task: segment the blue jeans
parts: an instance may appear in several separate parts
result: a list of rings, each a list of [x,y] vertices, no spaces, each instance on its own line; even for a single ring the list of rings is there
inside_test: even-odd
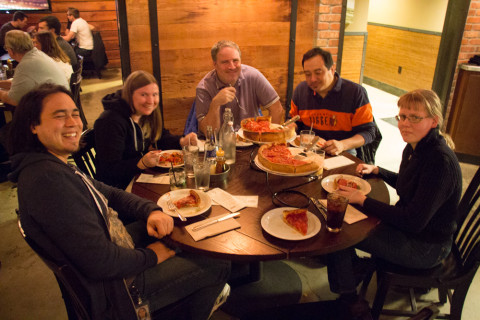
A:
[[[376,228],[368,238],[358,244],[356,248],[369,253],[373,256],[401,266],[412,268],[423,269],[434,267],[447,257],[450,252],[452,243],[452,239],[439,243],[429,243],[414,239],[408,234],[387,224],[383,223]],[[353,261],[356,257],[355,249],[354,247],[333,253],[328,255],[328,277],[331,291],[337,293],[349,293],[356,292],[356,282],[354,274]]]
[[[222,260],[208,258],[185,252],[178,251],[175,256],[137,275],[135,279],[135,284],[138,289],[143,300],[147,300],[151,313],[182,299],[188,297],[188,304],[190,311],[190,315],[189,319],[196,319],[203,320],[207,319],[218,295],[220,294],[230,274],[230,262]],[[135,222],[127,226],[127,229],[134,241],[136,247],[144,247],[150,242],[159,240],[148,236],[144,222]]]

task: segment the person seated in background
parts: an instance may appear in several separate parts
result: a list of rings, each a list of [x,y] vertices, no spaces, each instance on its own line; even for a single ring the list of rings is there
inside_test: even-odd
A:
[[[33,46],[33,42],[28,33],[18,30],[12,30],[7,33],[5,39],[5,46],[10,56],[18,62],[13,80],[6,80],[0,81],[0,88],[5,89],[0,91],[0,100],[11,105],[16,106],[22,97],[31,90],[40,84],[49,82],[69,88],[69,83],[66,78],[64,73],[50,57]]]
[[[73,72],[73,69],[69,58],[63,51],[58,44],[53,34],[49,31],[38,31],[34,36],[33,40],[35,47],[43,52],[53,59],[59,68],[63,71],[68,82],[70,83],[70,79]]]
[[[324,145],[325,152],[335,156],[346,150],[356,156],[356,149],[371,142],[375,139],[376,124],[374,123],[372,110],[366,90],[361,86],[351,81],[341,78],[335,70],[331,53],[316,47],[305,53],[302,60],[302,64],[306,80],[300,83],[294,90],[289,117],[300,115],[300,120],[296,122],[300,131],[312,127],[314,132],[326,141]]]
[[[74,49],[77,55],[80,55],[84,57],[92,55],[93,45],[93,38],[91,30],[91,26],[81,17],[78,9],[70,7],[67,11],[67,16],[68,20],[72,22],[67,34],[62,38],[66,41],[69,42],[75,39],[77,43]]]
[[[162,115],[159,107],[159,88],[155,77],[147,72],[139,70],[129,75],[125,81],[123,89],[105,96],[102,101],[105,110],[94,123],[94,127],[96,147],[96,178],[103,182],[119,188],[125,189],[135,175],[148,168],[155,167],[158,163],[158,149],[182,149],[183,145],[197,145],[197,137],[196,133],[190,133],[184,137],[173,135],[163,127]]]
[[[443,119],[440,99],[434,91],[418,89],[405,94],[398,100],[399,112],[397,116],[399,130],[403,139],[407,144],[403,152],[399,172],[395,173],[373,165],[359,164],[356,169],[359,176],[370,174],[378,175],[397,191],[400,200],[394,205],[389,205],[366,196],[356,189],[340,186],[338,193],[348,198],[350,204],[360,205],[366,214],[378,217],[382,221],[366,239],[355,247],[387,261],[408,268],[426,269],[438,265],[449,255],[453,241],[453,235],[457,227],[457,208],[462,190],[462,178],[458,160],[453,150],[454,146],[449,136],[441,132]],[[341,294],[341,298],[347,301],[355,301],[357,282],[354,275],[354,266],[358,260],[354,247],[328,255],[328,275],[331,291]]]
[[[206,134],[206,127],[219,128],[223,122],[223,114],[226,107],[231,108],[234,118],[234,129],[238,130],[243,119],[260,115],[259,108],[268,109],[274,123],[281,123],[284,113],[278,94],[261,72],[250,66],[241,63],[241,52],[237,44],[232,41],[222,40],[213,45],[211,55],[213,62],[214,70],[210,71],[197,85],[195,102],[196,114],[200,131]]]
[[[65,54],[69,57],[73,70],[76,71],[79,67],[78,65],[77,56],[72,47],[67,41],[66,42],[60,34],[61,30],[61,24],[57,17],[51,15],[40,18],[38,25],[38,31],[50,31],[54,35],[57,42]]]
[[[92,298],[89,313],[90,319],[136,319],[134,305],[138,308],[145,307],[134,298],[139,295],[148,305],[151,312],[157,311],[162,319],[162,308],[184,299],[188,319],[208,319],[212,311],[220,302],[224,302],[229,291],[226,281],[230,272],[230,262],[202,257],[184,252],[175,252],[160,240],[173,231],[173,218],[162,212],[156,203],[118,189],[108,186],[85,175],[73,165],[68,163],[69,156],[78,149],[83,125],[78,110],[69,93],[63,86],[45,84],[23,96],[14,116],[9,146],[13,171],[8,177],[18,185],[19,217],[26,236],[51,255],[54,261],[68,264],[80,278],[82,284]],[[120,208],[122,214],[127,214],[138,220],[134,223],[125,227],[119,219]]]
[[[21,30],[26,27],[28,19],[28,16],[24,13],[20,11],[18,11],[13,14],[12,20],[4,24],[0,29],[0,56],[6,54],[8,50],[4,49],[5,41],[5,37],[7,32],[13,30]]]

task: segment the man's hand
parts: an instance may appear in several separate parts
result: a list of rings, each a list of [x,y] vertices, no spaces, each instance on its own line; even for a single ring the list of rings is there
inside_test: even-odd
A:
[[[197,139],[197,134],[193,132],[191,132],[184,137],[180,139],[180,144],[182,147],[187,145],[191,145],[196,146],[198,142]]]
[[[345,150],[345,146],[344,146],[343,142],[336,140],[329,140],[325,142],[323,149],[328,153],[335,156],[341,153]]]
[[[159,264],[172,257],[175,256],[175,252],[167,247],[162,243],[158,241],[148,244],[147,248],[148,248],[154,251],[157,256],[157,264]]]
[[[221,90],[218,93],[212,100],[213,104],[219,107],[220,106],[228,103],[235,99],[236,93],[236,89],[233,87],[226,87]]]
[[[159,210],[156,210],[151,212],[147,220],[147,231],[149,235],[155,237],[159,239],[169,234],[173,231],[173,218]]]

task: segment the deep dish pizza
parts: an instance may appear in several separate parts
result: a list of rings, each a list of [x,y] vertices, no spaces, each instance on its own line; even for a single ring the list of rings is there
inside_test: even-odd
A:
[[[186,196],[175,201],[174,204],[178,209],[186,207],[199,207],[201,202],[200,195],[199,197],[198,193],[193,190],[190,190],[189,195]]]
[[[307,234],[308,228],[308,220],[307,213],[306,209],[296,209],[292,210],[284,210],[283,213],[283,219],[285,223],[291,227],[305,236]]]
[[[273,171],[284,173],[295,173],[316,172],[319,168],[318,164],[306,158],[296,159],[285,143],[281,144],[273,144],[263,145],[259,148],[258,155],[258,160],[264,167]]]
[[[343,178],[341,175],[334,180],[334,186],[336,190],[337,188],[338,190],[339,186],[344,186],[357,189],[360,190],[361,188],[359,184],[352,180]]]
[[[171,162],[174,166],[183,164],[184,160],[183,159],[183,154],[179,152],[164,152],[159,155],[159,159],[158,161],[159,165],[167,165],[169,166]]]
[[[241,125],[243,132],[243,136],[247,139],[258,142],[275,142],[280,143],[285,142],[294,138],[295,136],[295,129],[292,127],[282,127],[275,125],[271,123],[271,117],[267,116],[261,116],[254,118],[246,118],[241,121]]]

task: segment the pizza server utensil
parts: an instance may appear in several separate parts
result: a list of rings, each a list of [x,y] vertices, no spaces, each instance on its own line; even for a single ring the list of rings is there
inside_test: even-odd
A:
[[[306,152],[307,152],[313,148],[316,144],[317,142],[320,138],[319,136],[315,136],[310,144],[306,146],[304,150],[298,154],[296,154],[305,157],[307,156]]]
[[[167,203],[168,209],[176,213],[182,222],[183,221],[187,221],[187,219],[180,213],[178,209],[172,201],[170,195],[171,194],[168,194],[167,199]]]
[[[208,222],[194,227],[193,229],[192,227],[192,231],[197,231],[202,229],[206,227],[214,224],[228,219],[233,218],[241,214],[239,213],[241,212],[235,212],[237,213],[232,213],[225,216]]]
[[[292,123],[295,122],[301,118],[299,117],[301,116],[297,115],[296,116],[290,119],[283,123],[280,127],[282,127],[283,128]]]

